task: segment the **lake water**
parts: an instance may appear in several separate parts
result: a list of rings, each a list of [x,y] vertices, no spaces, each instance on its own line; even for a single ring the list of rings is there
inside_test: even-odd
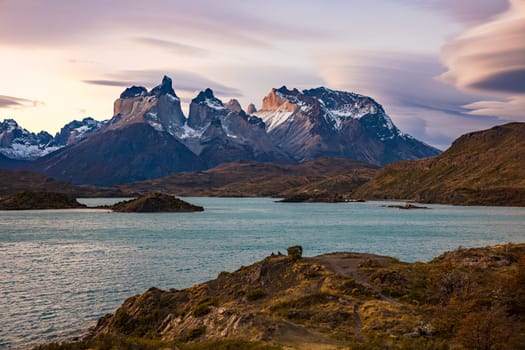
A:
[[[155,286],[164,289],[175,288],[180,289],[214,278],[222,271],[232,271],[261,259],[273,252],[285,252],[288,246],[300,244],[308,256],[337,251],[369,252],[397,257],[406,261],[427,261],[446,251],[462,246],[469,247],[511,242],[525,242],[525,208],[431,206],[433,210],[403,210],[383,208],[379,202],[332,204],[308,204],[274,203],[272,199],[204,198],[188,198],[190,202],[204,206],[207,211],[200,213],[154,214],[131,214],[92,210],[72,210],[0,212],[0,349],[26,348],[37,343],[66,339],[79,335],[106,313],[114,311],[126,298]],[[90,204],[102,203],[101,199],[83,201]]]

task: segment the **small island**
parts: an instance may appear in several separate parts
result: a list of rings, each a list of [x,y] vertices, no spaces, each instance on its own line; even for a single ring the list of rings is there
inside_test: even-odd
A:
[[[431,208],[424,206],[419,206],[408,203],[404,204],[406,205],[383,205],[380,207],[389,208],[400,209],[404,210],[421,209],[431,209]]]
[[[343,196],[339,194],[323,192],[321,193],[310,193],[305,192],[301,193],[296,193],[288,196],[277,202],[286,203],[339,203],[346,202]]]
[[[68,209],[85,208],[86,206],[80,203],[74,198],[64,193],[50,192],[39,192],[26,191],[22,192],[19,192],[0,199],[0,210],[28,210],[51,209]]]
[[[193,205],[174,196],[156,192],[154,193],[146,194],[134,199],[117,203],[111,206],[105,207],[117,212],[151,213],[174,212],[199,212],[204,211],[204,207]]]

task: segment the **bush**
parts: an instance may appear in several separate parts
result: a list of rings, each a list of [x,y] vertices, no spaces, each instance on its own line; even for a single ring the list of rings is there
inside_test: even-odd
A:
[[[266,293],[261,288],[257,288],[247,292],[246,296],[248,301],[254,301],[265,297],[266,295]]]
[[[287,248],[287,252],[289,257],[294,261],[298,260],[302,258],[302,254],[303,250],[302,246],[298,245],[296,246],[292,246]]]
[[[181,341],[186,342],[192,341],[200,337],[206,333],[206,328],[205,326],[201,326],[201,327],[194,328],[190,330],[180,338]]]
[[[211,298],[208,297],[201,300],[197,305],[192,314],[196,317],[201,317],[207,315],[211,310],[210,306],[217,306],[219,302],[219,300],[217,297]]]

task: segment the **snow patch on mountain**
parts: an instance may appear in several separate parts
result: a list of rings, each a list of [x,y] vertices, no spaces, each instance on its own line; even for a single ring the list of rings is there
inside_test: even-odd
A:
[[[180,98],[177,97],[172,95],[173,94],[167,93],[166,95],[169,101],[172,103],[180,102]]]
[[[288,121],[292,116],[296,112],[285,110],[277,110],[273,111],[262,110],[252,114],[256,116],[263,120],[266,125],[266,129],[268,132],[271,131],[282,124]]]
[[[0,152],[7,157],[12,159],[25,160],[30,160],[42,157],[59,149],[63,147],[47,147],[47,145],[24,144],[22,143],[13,143],[8,147],[0,148]]]
[[[176,137],[183,140],[185,139],[200,138],[205,131],[209,125],[209,124],[204,127],[197,130],[191,127],[186,123],[178,129],[175,134]]]
[[[204,102],[209,108],[222,111],[227,109],[227,108],[223,106],[223,105],[219,100],[215,99],[211,99],[207,98]]]
[[[158,117],[157,113],[149,112],[145,114],[145,119],[149,125],[155,129],[156,131],[163,132],[164,130],[164,128]]]

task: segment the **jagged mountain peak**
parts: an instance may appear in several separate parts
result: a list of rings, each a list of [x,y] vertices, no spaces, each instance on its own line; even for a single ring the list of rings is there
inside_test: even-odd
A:
[[[218,110],[226,109],[222,101],[216,97],[215,97],[213,92],[212,89],[208,88],[200,92],[191,102],[193,104],[203,104],[210,108]]]
[[[286,85],[284,85],[279,88],[272,88],[272,92],[278,93],[284,95],[295,96],[301,93],[297,88],[289,89],[288,89]]]
[[[137,97],[146,96],[154,96],[159,97],[163,95],[167,95],[168,94],[176,98],[178,98],[172,86],[172,79],[165,75],[162,80],[161,84],[156,86],[148,92],[146,88],[142,86],[136,86],[134,85],[126,89],[121,93],[120,98],[123,99],[132,99]]]
[[[173,135],[186,121],[180,105],[180,100],[175,93],[172,86],[172,80],[168,76],[164,76],[161,84],[153,88],[150,92],[146,92],[146,88],[134,86],[125,90],[118,99],[114,102],[114,116],[109,123],[108,130],[113,130],[121,128],[125,128],[132,124],[141,123],[146,123],[159,132],[165,131]]]
[[[169,94],[175,97],[177,97],[174,90],[173,91],[172,83],[172,79],[169,77],[165,75],[162,80],[162,83],[151,90],[149,94],[155,96],[159,96],[167,94]]]
[[[120,97],[121,99],[130,98],[134,98],[140,96],[144,96],[148,94],[147,89],[141,86],[137,86],[133,85],[132,87],[128,88],[127,88],[121,93]]]
[[[356,159],[379,165],[402,159],[412,159],[431,156],[439,154],[438,150],[426,145],[403,133],[396,127],[381,105],[371,98],[351,92],[334,90],[324,87],[319,87],[301,91],[284,86],[273,90],[263,99],[263,108],[254,114],[265,122],[267,131],[280,148],[293,155],[297,161],[306,161],[322,156],[335,156]]]
[[[272,110],[279,110],[293,112],[296,110],[297,106],[291,101],[292,91],[289,90],[284,86],[278,89],[273,88],[268,95],[263,98],[262,106],[261,110],[271,111]]]
[[[188,124],[191,128],[198,129],[205,127],[212,120],[220,116],[229,114],[229,110],[226,108],[221,100],[214,96],[213,91],[209,88],[199,92],[199,93],[191,102],[189,111]]]
[[[18,123],[13,119],[11,119],[7,118],[9,119],[4,119],[0,124],[0,130],[1,130],[5,131],[9,129],[13,129],[18,127]]]
[[[242,111],[243,111],[241,106],[238,100],[234,99],[230,99],[224,106],[231,112],[234,112],[239,113]]]
[[[102,121],[98,121],[91,117],[87,117],[80,120],[75,120],[67,124],[57,133],[53,139],[50,144],[51,146],[62,147],[79,141],[83,139],[89,135],[95,132],[108,125],[109,121],[108,120]]]
[[[13,119],[6,119],[0,123],[0,153],[11,159],[15,159],[30,160],[38,158],[57,149],[54,147],[48,147],[53,138],[50,134],[44,131],[37,133],[33,133],[22,127]]]
[[[257,112],[257,110],[256,106],[252,103],[251,103],[247,106],[246,111],[247,114],[252,114],[256,112]]]

